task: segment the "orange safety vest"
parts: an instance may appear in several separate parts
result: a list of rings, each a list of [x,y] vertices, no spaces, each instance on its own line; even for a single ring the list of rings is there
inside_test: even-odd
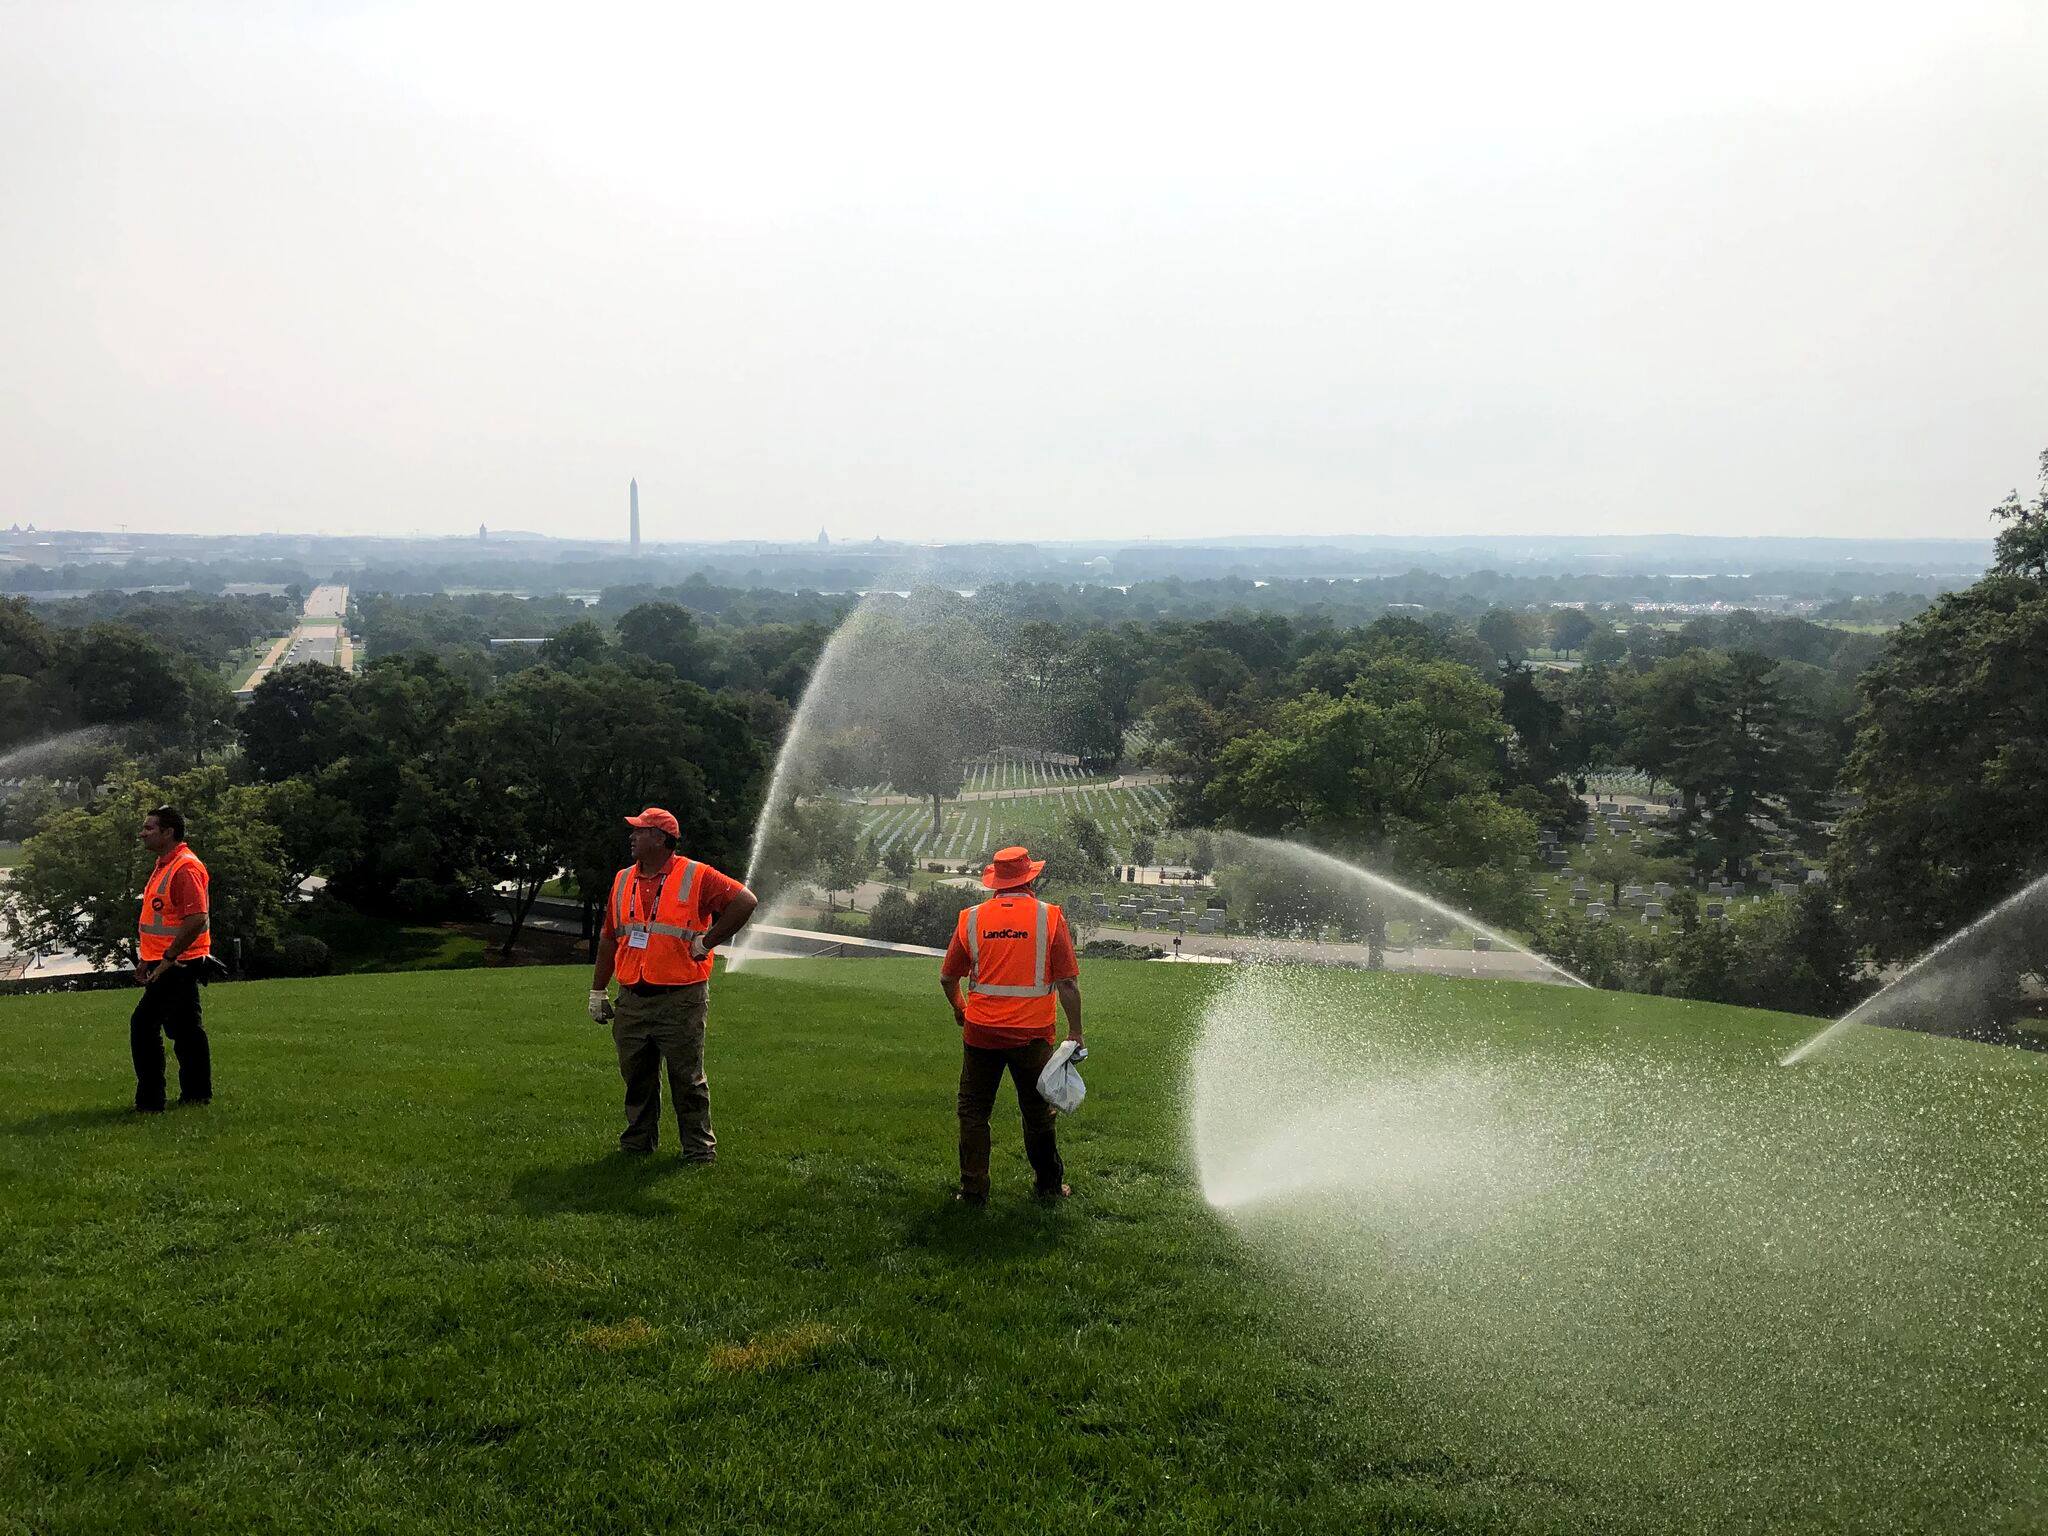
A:
[[[681,986],[707,981],[713,971],[709,952],[701,962],[690,958],[690,939],[709,930],[710,916],[701,911],[695,895],[699,863],[677,856],[662,881],[653,912],[641,912],[638,865],[623,868],[614,878],[609,911],[616,937],[615,974],[624,986],[642,982],[664,986]]]
[[[142,960],[149,964],[163,959],[175,935],[187,917],[209,911],[209,877],[206,868],[186,844],[181,843],[152,872],[145,883],[139,918],[139,949]],[[197,905],[188,909],[176,907],[172,893],[172,877],[181,869],[190,869],[197,886]],[[178,963],[210,955],[210,931],[203,927],[192,943],[179,953]]]
[[[1011,893],[1009,901],[1021,896],[1031,911],[1031,927],[1026,929],[1011,926],[1001,898],[994,898],[964,910],[959,920],[961,938],[971,961],[964,985],[970,996],[1050,999],[1054,991],[1048,972],[1052,907],[1027,893]],[[1047,1023],[1051,1017],[1048,1003]]]

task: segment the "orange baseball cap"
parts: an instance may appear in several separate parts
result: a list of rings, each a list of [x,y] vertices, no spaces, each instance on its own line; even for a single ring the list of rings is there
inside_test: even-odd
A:
[[[1025,885],[1037,879],[1045,867],[1045,861],[1033,861],[1026,847],[1014,846],[997,851],[981,876],[981,882],[985,887],[996,890]]]
[[[661,831],[672,837],[680,837],[680,828],[676,817],[665,809],[649,806],[637,815],[624,818],[628,825]]]

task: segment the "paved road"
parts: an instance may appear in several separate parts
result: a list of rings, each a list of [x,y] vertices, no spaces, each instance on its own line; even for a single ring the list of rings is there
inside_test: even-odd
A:
[[[345,617],[349,592],[349,587],[341,584],[325,584],[315,588],[305,601],[303,616],[306,620],[339,620]]]
[[[306,599],[298,627],[278,641],[240,686],[239,691],[252,690],[279,666],[315,662],[353,669],[353,653],[343,629],[350,588],[336,583],[317,586]]]

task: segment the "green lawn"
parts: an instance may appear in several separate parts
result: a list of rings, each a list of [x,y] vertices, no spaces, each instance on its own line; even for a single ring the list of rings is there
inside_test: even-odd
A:
[[[295,915],[294,930],[320,939],[329,946],[331,971],[338,974],[457,969],[486,965],[490,942],[474,933],[433,924],[408,924],[363,914],[335,900],[323,900],[309,904]]]
[[[1089,1103],[1062,1131],[1076,1199],[1060,1210],[1031,1204],[1008,1091],[997,1112],[996,1199],[984,1213],[952,1206],[954,1035],[925,962],[766,963],[715,981],[710,1055],[722,1156],[709,1171],[656,1160],[616,1159],[618,1085],[609,1039],[585,1018],[582,970],[534,968],[242,984],[207,993],[219,1096],[209,1109],[129,1117],[125,993],[0,998],[0,1531],[1435,1531],[2040,1529],[2045,1465],[2042,1059],[1873,1030],[1791,1072],[1771,1064],[1813,1021],[1605,993],[1337,972],[1272,981],[1223,968],[1091,963]],[[1374,1172],[1219,1211],[1203,1197],[1190,1102],[1257,1166]],[[1377,1086],[1378,1129],[1328,1083],[1348,1071]]]
[[[233,688],[239,687],[276,641],[273,637],[241,648],[230,657],[218,664],[217,671],[221,681]]]

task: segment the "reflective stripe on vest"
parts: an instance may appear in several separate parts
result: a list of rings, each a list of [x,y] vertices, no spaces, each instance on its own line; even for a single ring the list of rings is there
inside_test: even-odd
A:
[[[636,867],[630,866],[616,877],[613,895],[613,928],[621,935],[640,933],[687,939],[709,931],[653,921],[628,921],[631,912],[638,909]],[[679,902],[687,904],[692,896],[699,866],[695,860],[678,859],[677,863],[685,869],[683,883],[676,895]],[[657,889],[654,911],[660,911],[665,890]]]
[[[187,850],[167,865],[154,870],[146,881],[142,899],[142,917],[139,923],[139,932],[144,935],[173,937],[182,925],[182,919],[169,922],[151,922],[147,920],[152,893],[168,899],[171,879],[188,861],[196,863],[198,859]]]
[[[965,914],[967,943],[971,965],[965,984],[969,993],[994,997],[1042,997],[1051,995],[1054,989],[1048,982],[1049,950],[1049,928],[1044,904],[1034,897],[1026,897],[1031,902],[1034,918],[1033,937],[1034,957],[1032,985],[1004,985],[984,983],[979,980],[980,956],[979,921],[983,903],[969,908]]]
[[[706,939],[711,922],[694,898],[699,865],[678,855],[662,873],[650,910],[643,910],[639,869],[630,865],[615,876],[611,905],[615,971],[623,985],[632,986],[643,981],[659,986],[686,986],[708,981],[712,969],[709,949],[702,960],[691,957],[692,945]]]
[[[144,961],[161,959],[185,922],[195,916],[207,916],[209,883],[203,863],[188,847],[181,844],[178,853],[168,864],[153,869],[144,886],[138,918],[138,937]],[[188,912],[178,913],[168,909],[173,877],[189,868],[198,887],[199,906]],[[202,958],[210,954],[210,932],[203,926],[179,957],[181,961]]]

